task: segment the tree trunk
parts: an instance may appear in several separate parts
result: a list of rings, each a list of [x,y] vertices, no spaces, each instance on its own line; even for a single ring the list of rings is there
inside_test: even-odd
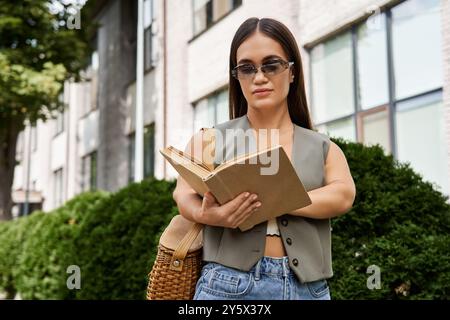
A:
[[[2,125],[0,128],[0,220],[12,220],[12,215],[11,211],[12,205],[11,190],[13,182],[16,160],[16,152],[17,138],[23,127],[22,122],[20,121],[10,119],[10,121],[2,121]]]

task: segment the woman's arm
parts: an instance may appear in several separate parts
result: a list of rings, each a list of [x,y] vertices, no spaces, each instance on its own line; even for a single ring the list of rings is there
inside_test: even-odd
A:
[[[177,204],[179,213],[185,218],[191,221],[214,226],[219,226],[231,228],[237,228],[250,215],[254,213],[258,206],[258,199],[252,197],[253,195],[246,192],[242,192],[233,199],[222,205],[219,204],[211,192],[206,192],[202,197],[180,176],[178,176],[176,187],[173,193],[173,198]],[[203,134],[201,130],[193,136],[186,147],[185,152],[211,166],[214,158],[207,155],[203,155]],[[207,137],[205,141],[210,141]]]
[[[308,192],[312,202],[309,206],[290,212],[290,214],[304,217],[320,219],[330,218],[344,214],[350,210],[355,199],[356,191],[355,185],[348,166],[347,161],[343,152],[334,142],[330,141],[330,146],[325,165],[325,186],[312,190]]]
[[[202,199],[192,187],[179,175],[177,179],[177,183],[173,193],[173,198],[177,204],[180,214],[187,219],[194,222],[201,222],[199,216],[199,212],[202,206]],[[202,141],[203,135],[202,131],[198,131],[193,135],[188,143],[185,148],[184,152],[188,154],[201,161],[202,159]]]

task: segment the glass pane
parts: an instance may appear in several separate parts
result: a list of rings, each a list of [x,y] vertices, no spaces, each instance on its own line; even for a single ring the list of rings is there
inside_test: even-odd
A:
[[[144,132],[144,177],[153,176],[154,172],[154,125],[150,125],[150,126],[145,127]]]
[[[206,127],[211,128],[215,123],[215,114],[214,107],[215,106],[210,103],[208,103],[208,99],[203,99],[196,104],[194,111],[194,132],[196,132],[202,128],[202,127]]]
[[[135,148],[135,135],[133,132],[129,137],[129,182],[133,182],[134,180],[134,168]]]
[[[223,90],[218,96],[216,108],[216,117],[217,115],[216,123],[220,123],[225,122],[229,120],[229,111],[228,94],[228,90]]]
[[[149,27],[152,22],[153,13],[152,12],[152,0],[144,0],[144,29],[148,27]]]
[[[360,99],[362,109],[368,109],[368,108],[384,104],[388,101],[388,79],[387,66],[386,31],[385,15],[383,14],[376,18],[376,24],[369,21],[359,27],[357,32],[358,38],[357,46],[358,54],[359,89]]]
[[[355,142],[355,129],[354,122],[352,117],[336,121],[321,125],[317,126],[318,131],[326,134],[330,137],[339,137],[350,141]]]
[[[312,51],[311,57],[312,61],[312,80],[313,98],[312,102],[313,106],[312,112],[314,120],[316,123],[330,120],[353,113],[354,109],[353,80],[352,56],[351,33],[346,33],[317,46]]]
[[[415,171],[423,175],[425,180],[436,183],[440,186],[443,193],[449,195],[449,181],[447,161],[447,149],[445,135],[444,110],[442,101],[417,101],[422,99],[415,99],[417,102],[415,106],[405,106],[407,103],[397,105],[399,110],[396,115],[396,126],[398,157],[400,161],[410,162]]]
[[[194,0],[194,34],[198,34],[199,33],[207,27],[207,5],[209,1],[207,0]]]
[[[391,152],[390,144],[389,125],[388,113],[387,110],[367,115],[363,117],[362,122],[363,138],[362,140],[364,144],[369,146],[378,144],[384,149],[386,154],[390,154]]]
[[[151,28],[147,28],[144,32],[144,66],[145,70],[149,69],[151,67],[152,63],[152,37]]]
[[[91,154],[90,159],[90,190],[95,190],[97,187],[97,153],[95,152]]]
[[[217,21],[219,19],[231,10],[233,5],[232,0],[213,0],[213,21]]]
[[[439,0],[409,0],[392,9],[393,49],[394,67],[396,83],[396,95],[397,99],[403,98],[434,89],[442,86],[443,82],[443,76],[442,55],[440,9]]]

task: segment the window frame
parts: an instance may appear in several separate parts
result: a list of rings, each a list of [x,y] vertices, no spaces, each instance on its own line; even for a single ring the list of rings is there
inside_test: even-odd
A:
[[[380,105],[373,106],[367,109],[361,109],[359,81],[358,62],[358,27],[367,22],[368,17],[362,20],[357,21],[349,27],[336,33],[329,37],[325,38],[311,46],[306,46],[303,48],[307,51],[309,58],[308,64],[310,69],[308,75],[310,85],[308,91],[312,107],[314,105],[313,84],[312,79],[313,75],[311,54],[314,47],[332,39],[347,32],[351,32],[352,46],[353,88],[354,96],[354,109],[353,113],[337,118],[330,119],[326,121],[315,123],[314,127],[328,124],[348,117],[353,116],[355,129],[355,141],[363,143],[362,117],[371,112],[378,112],[386,107],[388,113],[389,139],[391,153],[396,160],[398,157],[395,122],[396,106],[398,103],[419,98],[430,95],[443,91],[443,87],[422,92],[418,94],[400,99],[396,99],[394,65],[392,35],[392,16],[391,9],[408,0],[403,0],[380,10],[380,14],[384,14],[386,30],[387,72],[388,102]],[[312,114],[315,111],[311,110]]]
[[[228,1],[233,1],[233,3],[230,11],[229,11],[216,20],[214,22],[213,18],[213,14],[214,10],[213,5],[214,0],[208,0],[205,4],[205,6],[210,5],[211,17],[209,24],[208,21],[208,16],[207,14],[206,21],[206,27],[203,29],[196,32],[195,27],[195,13],[194,8],[195,4],[195,0],[191,0],[192,26],[192,38],[187,42],[189,43],[193,41],[209,30],[237,9],[242,6],[242,4],[243,0],[230,0]]]
[[[207,95],[202,97],[198,99],[194,102],[192,104],[193,111],[192,114],[192,131],[195,132],[196,130],[195,126],[196,114],[197,110],[196,109],[198,105],[201,101],[206,100],[207,105],[213,104],[214,112],[214,125],[218,124],[218,113],[217,109],[219,97],[222,93],[230,91],[229,90],[228,85],[226,85],[215,90]],[[211,98],[212,102],[209,102]],[[225,95],[228,97],[228,94]]]
[[[97,190],[98,186],[97,174],[98,172],[97,150],[95,150],[85,155],[81,159],[81,181],[80,188],[82,192],[93,191]],[[90,171],[86,172],[86,164],[85,166],[86,161],[89,161],[89,165],[87,166]],[[95,170],[93,170],[94,166],[93,165],[93,159],[95,159]],[[96,171],[94,176],[93,171]],[[87,179],[86,175],[89,175]],[[86,181],[88,183],[85,185]]]

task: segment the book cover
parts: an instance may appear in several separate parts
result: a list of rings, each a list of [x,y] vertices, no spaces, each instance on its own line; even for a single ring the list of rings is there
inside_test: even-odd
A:
[[[311,204],[310,198],[303,184],[297,174],[281,144],[267,149],[233,158],[221,164],[212,170],[207,165],[185,153],[171,146],[159,151],[188,184],[202,197],[205,192],[210,191],[221,205],[233,199],[238,195],[246,191],[257,194],[259,200],[262,204],[259,210],[250,215],[239,227],[240,231],[245,231],[260,223]]]

